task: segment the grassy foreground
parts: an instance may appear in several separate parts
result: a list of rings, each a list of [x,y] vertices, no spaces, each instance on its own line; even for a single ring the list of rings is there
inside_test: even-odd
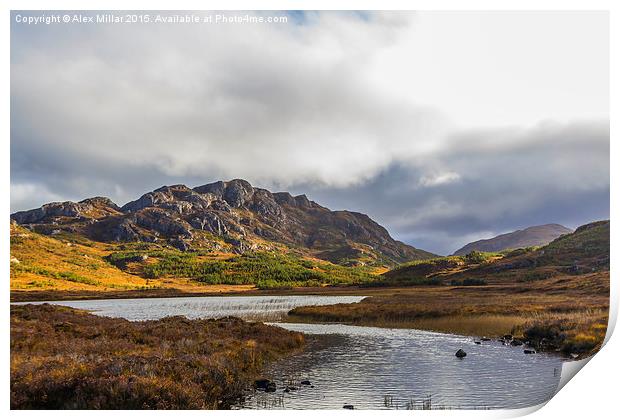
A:
[[[228,408],[259,372],[264,363],[302,348],[304,344],[303,335],[260,323],[249,323],[236,318],[225,318],[217,320],[189,320],[183,317],[170,317],[155,321],[133,322],[118,318],[105,318],[65,307],[44,304],[11,306],[11,364],[10,369],[11,409],[209,409]]]

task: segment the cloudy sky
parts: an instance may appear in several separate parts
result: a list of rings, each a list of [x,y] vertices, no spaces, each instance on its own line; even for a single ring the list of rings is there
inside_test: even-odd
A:
[[[226,24],[28,25],[16,22],[16,16],[37,16],[42,12],[12,13],[11,47],[11,211],[29,209],[50,201],[75,200],[103,194],[122,204],[160,186],[180,183],[195,186],[221,179],[243,178],[260,187],[302,193],[330,208],[366,212],[399,239],[418,247],[444,255],[470,241],[533,225],[554,222],[573,228],[587,222],[609,217],[609,15],[601,12],[576,12],[266,13],[262,16],[287,16],[287,23]]]

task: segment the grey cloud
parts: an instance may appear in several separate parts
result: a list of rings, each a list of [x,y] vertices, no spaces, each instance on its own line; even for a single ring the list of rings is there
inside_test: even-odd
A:
[[[444,149],[423,160],[396,163],[370,182],[357,188],[337,189],[313,188],[307,185],[300,189],[312,189],[312,196],[335,208],[361,208],[389,228],[393,235],[416,246],[443,254],[450,253],[472,240],[487,237],[537,224],[560,223],[572,228],[597,219],[609,218],[609,125],[605,121],[567,124],[546,124],[526,130],[511,128],[468,132],[455,135]],[[447,177],[447,182],[434,185],[424,185],[419,182],[430,174],[459,173],[459,177]]]
[[[219,179],[245,178],[257,186],[306,194],[327,207],[365,212],[388,228],[394,237],[444,255],[475,239],[535,224],[555,222],[573,227],[591,220],[609,217],[609,122],[544,123],[531,128],[515,127],[463,131],[456,129],[440,111],[384,94],[371,83],[370,65],[381,51],[395,44],[405,27],[414,23],[412,14],[308,13],[288,25],[112,27],[12,27],[11,88],[11,210],[15,211],[35,207],[52,200],[78,199],[103,194],[122,204],[164,184],[182,183],[193,186]]]
[[[49,177],[76,184],[81,176],[101,179],[97,171],[113,179],[112,168],[119,168],[121,173],[151,170],[171,178],[243,177],[258,182],[277,182],[283,186],[305,181],[343,186],[365,181],[385,167],[397,156],[410,151],[412,137],[428,143],[444,130],[443,117],[433,110],[409,106],[376,92],[366,80],[363,69],[376,52],[392,43],[407,20],[394,13],[366,19],[352,13],[310,15],[308,25],[179,26],[163,29],[157,26],[137,27],[92,26],[70,36],[63,27],[36,28],[38,36],[30,34],[24,46],[13,40],[16,52],[12,58],[11,101],[13,180],[21,182],[39,169]]]

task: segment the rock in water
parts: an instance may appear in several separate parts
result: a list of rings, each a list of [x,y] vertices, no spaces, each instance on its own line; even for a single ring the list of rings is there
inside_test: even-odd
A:
[[[460,349],[456,352],[455,356],[461,359],[465,357],[467,354],[464,350]]]
[[[268,379],[259,379],[254,382],[254,387],[257,389],[263,390],[267,392],[275,392],[276,390],[276,383]]]
[[[352,410],[354,409],[354,405],[349,404],[345,404],[344,406],[343,404],[343,409],[347,409]]]

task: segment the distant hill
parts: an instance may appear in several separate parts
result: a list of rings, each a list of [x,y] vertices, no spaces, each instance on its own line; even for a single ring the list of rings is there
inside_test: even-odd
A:
[[[14,213],[10,218],[23,227],[44,235],[77,234],[95,241],[108,243],[131,242],[158,244],[174,247],[182,251],[194,250],[203,252],[224,251],[242,254],[248,251],[273,250],[281,244],[318,258],[344,265],[382,265],[393,266],[407,261],[431,258],[435,255],[393,239],[386,229],[364,214],[351,211],[332,211],[310,200],[304,195],[293,196],[287,192],[274,193],[251,185],[246,180],[237,179],[226,182],[220,181],[192,188],[182,185],[164,186],[120,207],[106,197],[96,197],[77,202],[50,203],[36,209]]]
[[[465,255],[441,257],[423,261],[415,261],[404,264],[381,275],[386,284],[410,285],[491,284],[527,284],[531,286],[533,281],[540,287],[544,286],[553,289],[570,287],[585,288],[592,292],[608,293],[608,281],[610,265],[610,221],[606,220],[589,223],[578,228],[573,232],[560,236],[548,244],[535,249],[518,248],[504,254],[476,252]]]
[[[492,252],[496,252],[504,250],[546,245],[561,236],[572,232],[572,230],[561,225],[557,224],[546,224],[544,225],[534,226],[497,236],[493,238],[475,241],[468,244],[454,252],[454,255],[465,255],[473,251]]]

